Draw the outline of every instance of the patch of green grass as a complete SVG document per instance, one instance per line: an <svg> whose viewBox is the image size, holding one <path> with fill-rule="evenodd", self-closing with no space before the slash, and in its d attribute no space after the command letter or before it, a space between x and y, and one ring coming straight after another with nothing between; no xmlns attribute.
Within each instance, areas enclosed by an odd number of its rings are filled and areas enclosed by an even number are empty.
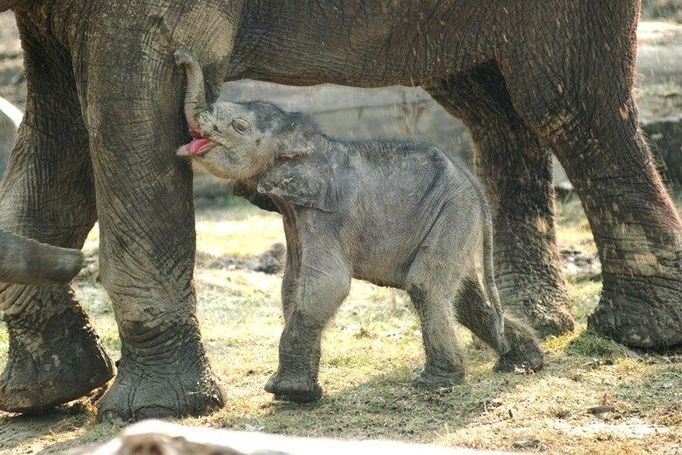
<svg viewBox="0 0 682 455"><path fill-rule="evenodd" d="M197 251L217 256L225 255L246 256L260 253L271 244L278 242L284 243L284 237L281 218L279 214L266 212L258 209L241 198L230 198L228 204L214 203L202 208L197 214L196 218L197 242Z"/></svg>
<svg viewBox="0 0 682 455"><path fill-rule="evenodd" d="M625 356L632 352L614 341L603 338L589 331L584 331L569 343L566 349L566 354L588 357L605 357L612 358Z"/></svg>

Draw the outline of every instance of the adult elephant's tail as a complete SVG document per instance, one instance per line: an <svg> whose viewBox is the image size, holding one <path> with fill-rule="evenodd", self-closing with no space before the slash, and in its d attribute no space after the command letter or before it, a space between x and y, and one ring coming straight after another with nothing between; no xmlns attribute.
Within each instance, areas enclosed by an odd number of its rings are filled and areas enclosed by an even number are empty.
<svg viewBox="0 0 682 455"><path fill-rule="evenodd" d="M77 250L56 247L48 245L0 230L0 281L22 284L52 284L69 281L81 270L84 261L83 254Z"/></svg>
<svg viewBox="0 0 682 455"><path fill-rule="evenodd" d="M80 251L55 247L31 240L0 230L0 281L22 284L51 284L68 281L79 272L83 264L83 256ZM0 115L4 114L17 129L21 122L23 113L4 98L0 97Z"/></svg>

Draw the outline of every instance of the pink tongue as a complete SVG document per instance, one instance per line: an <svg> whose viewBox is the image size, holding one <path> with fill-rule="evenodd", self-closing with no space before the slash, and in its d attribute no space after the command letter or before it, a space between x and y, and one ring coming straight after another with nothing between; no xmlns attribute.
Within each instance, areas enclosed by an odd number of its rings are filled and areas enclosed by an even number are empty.
<svg viewBox="0 0 682 455"><path fill-rule="evenodd" d="M201 138L197 138L192 140L189 144L189 151L190 155L196 154L200 152L204 148L215 143L209 139Z"/></svg>

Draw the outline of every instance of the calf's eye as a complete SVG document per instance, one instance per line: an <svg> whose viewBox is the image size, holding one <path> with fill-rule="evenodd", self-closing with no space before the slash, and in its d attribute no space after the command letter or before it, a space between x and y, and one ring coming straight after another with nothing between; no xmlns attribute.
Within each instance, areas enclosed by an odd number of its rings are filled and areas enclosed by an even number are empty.
<svg viewBox="0 0 682 455"><path fill-rule="evenodd" d="M248 124L244 119L238 118L233 120L232 120L231 124L235 131L241 134L242 134L248 131Z"/></svg>

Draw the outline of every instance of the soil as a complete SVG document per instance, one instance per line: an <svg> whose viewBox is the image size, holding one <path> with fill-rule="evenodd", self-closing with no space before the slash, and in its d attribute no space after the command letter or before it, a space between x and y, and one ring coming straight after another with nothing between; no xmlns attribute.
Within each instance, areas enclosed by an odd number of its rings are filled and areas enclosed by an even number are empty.
<svg viewBox="0 0 682 455"><path fill-rule="evenodd" d="M285 261L286 249L284 244L277 242L270 246L267 250L260 254L256 255L226 255L216 256L203 252L197 252L196 262L196 267L211 270L246 270L268 274L278 274L283 270ZM84 268L75 279L79 282L100 282L99 271L99 258L96 251L86 255Z"/></svg>

